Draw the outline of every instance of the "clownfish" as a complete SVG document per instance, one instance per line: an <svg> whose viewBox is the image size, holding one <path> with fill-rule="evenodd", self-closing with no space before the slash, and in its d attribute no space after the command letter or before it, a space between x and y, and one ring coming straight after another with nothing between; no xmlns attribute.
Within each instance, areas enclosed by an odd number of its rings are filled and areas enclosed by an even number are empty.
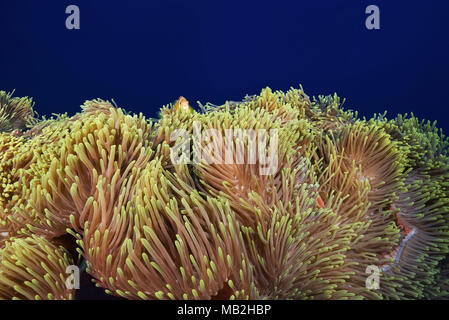
<svg viewBox="0 0 449 320"><path fill-rule="evenodd" d="M408 225L401 217L393 205L390 205L390 210L393 211L394 211L394 216L397 225L401 231L401 233L404 233L405 235L406 236L410 234L412 232L413 228Z"/></svg>
<svg viewBox="0 0 449 320"><path fill-rule="evenodd" d="M20 129L17 129L13 130L11 134L14 136L19 137L23 135L23 133Z"/></svg>
<svg viewBox="0 0 449 320"><path fill-rule="evenodd" d="M325 208L325 205L323 200L322 199L320 195L318 195L317 202L317 207L324 208Z"/></svg>
<svg viewBox="0 0 449 320"><path fill-rule="evenodd" d="M177 101L174 106L174 107L176 111L182 110L180 111L188 112L188 113L192 112L192 108L191 108L189 103L187 99L181 96Z"/></svg>

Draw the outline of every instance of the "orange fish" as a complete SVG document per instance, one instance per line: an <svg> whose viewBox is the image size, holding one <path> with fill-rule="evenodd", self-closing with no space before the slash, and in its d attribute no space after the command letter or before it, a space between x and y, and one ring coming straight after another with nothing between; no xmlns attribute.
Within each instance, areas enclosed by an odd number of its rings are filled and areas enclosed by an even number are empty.
<svg viewBox="0 0 449 320"><path fill-rule="evenodd" d="M395 211L394 214L397 224L401 231L403 231L407 236L412 230L412 228L402 219L397 211ZM390 207L390 211L391 209L393 212L394 208L392 204Z"/></svg>
<svg viewBox="0 0 449 320"><path fill-rule="evenodd" d="M325 206L324 202L319 194L317 200L317 205L318 207L325 208Z"/></svg>
<svg viewBox="0 0 449 320"><path fill-rule="evenodd" d="M190 113L192 110L189 103L187 99L181 96L177 102L176 102L174 107L176 111L182 110L182 111Z"/></svg>
<svg viewBox="0 0 449 320"><path fill-rule="evenodd" d="M16 130L12 131L12 135L13 135L17 137L19 137L23 135L23 132L19 129L14 129Z"/></svg>

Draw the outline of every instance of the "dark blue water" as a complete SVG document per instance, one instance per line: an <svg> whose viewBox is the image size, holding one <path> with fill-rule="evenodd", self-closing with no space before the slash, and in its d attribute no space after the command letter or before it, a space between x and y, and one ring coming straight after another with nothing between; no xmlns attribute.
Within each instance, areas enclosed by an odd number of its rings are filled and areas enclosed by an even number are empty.
<svg viewBox="0 0 449 320"><path fill-rule="evenodd" d="M310 95L337 93L347 98L347 106L367 116L388 110L390 117L398 113L414 112L417 116L437 121L449 133L449 99L448 95L449 73L449 1L375 0L244 1L158 1L136 0L124 1L88 0L52 1L0 0L0 89L15 90L17 95L35 97L37 111L42 114L66 112L74 114L85 100L94 98L113 99L128 110L154 117L160 107L184 95L191 101L222 103L227 99L238 100L248 94L258 93L265 86L283 90L301 84ZM81 12L81 31L70 31L65 28L65 8L71 4L79 5ZM381 30L370 31L365 28L365 8L372 3L381 8Z"/></svg>

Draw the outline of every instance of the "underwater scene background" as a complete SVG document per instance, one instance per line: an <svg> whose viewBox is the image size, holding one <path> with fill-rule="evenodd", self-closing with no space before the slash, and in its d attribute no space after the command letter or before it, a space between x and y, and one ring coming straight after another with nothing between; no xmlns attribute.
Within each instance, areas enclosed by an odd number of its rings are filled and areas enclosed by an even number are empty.
<svg viewBox="0 0 449 320"><path fill-rule="evenodd" d="M16 95L35 97L40 114L67 112L73 115L85 100L94 98L113 99L128 110L154 117L161 107L183 95L189 100L221 104L228 100L240 100L247 94L258 94L265 86L284 91L302 84L309 95L337 93L347 99L346 107L357 109L362 116L387 111L391 115L414 112L417 117L439 121L439 127L449 130L447 90L449 77L448 2L443 0L419 1L396 0L392 1L339 0L293 1L113 1L63 1L1 0L0 5L0 34L2 39L0 57L0 89L8 91L16 89ZM66 7L73 4L79 5L81 12L81 30L65 29ZM381 9L381 30L367 30L365 8L373 3Z"/></svg>
<svg viewBox="0 0 449 320"><path fill-rule="evenodd" d="M284 1L268 2L94 1L60 1L53 3L0 1L0 33L2 41L0 57L0 195L0 299L105 299L112 296L130 299L447 299L449 295L449 144L439 130L420 119L434 121L445 133L449 130L447 92L449 80L448 1ZM249 163L174 163L170 152L177 146L171 135L180 130L195 137L195 125L223 134L227 129L272 130L277 134L266 139L277 147L275 174L261 175L261 162ZM79 5L82 25L78 31L65 28L68 5ZM372 4L380 8L380 30L367 30L365 9ZM68 289L65 274L72 265L81 269L82 290ZM377 270L382 272L381 286L369 277ZM199 148L220 150L200 140ZM249 140L236 141L247 147L252 147ZM41 118L57 113L54 119Z"/></svg>

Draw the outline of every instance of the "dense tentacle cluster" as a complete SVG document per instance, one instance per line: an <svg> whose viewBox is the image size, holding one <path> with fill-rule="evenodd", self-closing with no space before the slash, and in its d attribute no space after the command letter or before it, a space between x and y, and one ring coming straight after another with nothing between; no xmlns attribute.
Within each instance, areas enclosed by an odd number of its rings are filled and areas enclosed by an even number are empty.
<svg viewBox="0 0 449 320"><path fill-rule="evenodd" d="M355 112L344 110L339 96L309 98L301 88L276 93L267 88L257 96L248 96L241 102L229 102L221 106L205 105L200 113L191 108L185 98L161 109L160 119L148 120L142 115L131 115L104 100L86 101L81 112L72 117L64 115L49 119L34 118L31 100L0 92L0 299L74 299L76 291L67 285L67 267L83 264L97 286L109 294L128 299L408 299L419 298L436 299L449 297L449 174L448 141L435 125L403 115L388 121L384 114L369 120L360 120Z"/></svg>
<svg viewBox="0 0 449 320"><path fill-rule="evenodd" d="M8 132L17 133L26 128L28 123L33 119L34 115L33 107L33 103L31 99L26 97L24 98L13 98L11 93L9 94L4 91L0 91L0 132Z"/></svg>
<svg viewBox="0 0 449 320"><path fill-rule="evenodd" d="M26 238L12 238L7 241L4 248L0 249L0 299L55 300L69 300L74 298L74 288L67 285L71 280L67 275L68 267L73 264L72 260L66 250L62 247L40 237L34 235Z"/></svg>

